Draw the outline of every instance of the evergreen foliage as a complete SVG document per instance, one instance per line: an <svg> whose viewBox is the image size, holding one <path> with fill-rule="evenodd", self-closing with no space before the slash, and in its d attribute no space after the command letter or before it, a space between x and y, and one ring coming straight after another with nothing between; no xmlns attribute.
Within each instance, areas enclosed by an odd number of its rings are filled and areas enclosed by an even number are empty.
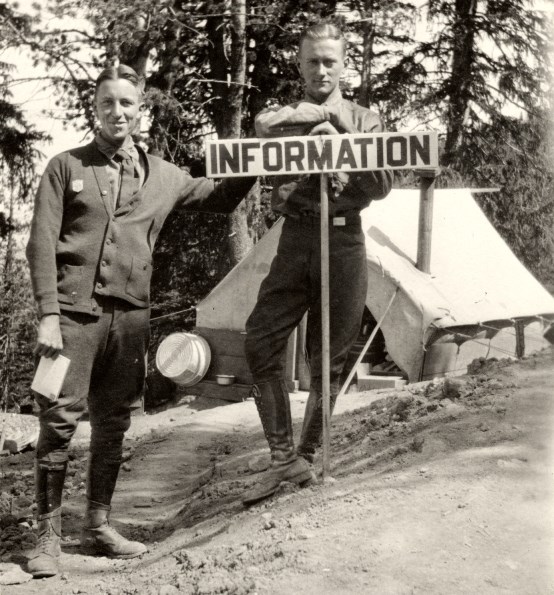
<svg viewBox="0 0 554 595"><path fill-rule="evenodd" d="M13 104L9 89L13 68L5 63L0 63L0 410L16 407L28 393L28 382L20 382L21 378L28 379L32 366L32 351L34 335L34 304L30 288L30 284L20 244L23 227L16 217L17 209L29 201L35 178L36 143L45 139L45 135L37 131L27 122L21 109ZM0 4L0 38L6 39L13 30L7 23L26 31L29 22L25 17L17 17L5 4Z"/></svg>
<svg viewBox="0 0 554 595"><path fill-rule="evenodd" d="M477 196L482 208L519 258L550 288L554 283L553 243L552 92L550 53L554 28L547 14L535 10L530 0L430 0L424 5L396 0L351 0L326 2L302 0L214 0L202 2L179 0L50 0L50 8L58 17L86 17L87 27L45 30L39 21L0 5L0 47L21 46L31 49L37 64L59 67L51 82L68 122L93 131L96 124L91 102L95 76L101 68L120 59L146 76L148 117L144 119L140 139L153 152L202 176L203 140L211 134L252 136L254 116L267 105L284 104L301 98L302 90L295 61L298 33L308 25L323 18L337 20L348 34L349 75L344 82L344 95L380 111L390 130L434 128L440 131L442 173L437 182L438 187L459 186L498 187L499 193ZM156 247L153 286L153 317L188 309L210 291L249 243L255 242L275 218L269 209L268 181L264 180L234 219L216 215L175 213L166 223ZM33 180L32 147L38 138L8 96L9 66L0 64L0 176L17 176L2 188L14 188L14 200L26 200ZM0 237L9 238L12 225L5 195L1 195ZM397 176L396 185L416 185L418 180L410 173ZM427 36L417 35L422 18L427 19ZM183 328L193 319L175 318L175 326Z"/></svg>
<svg viewBox="0 0 554 595"><path fill-rule="evenodd" d="M501 188L498 193L481 195L477 197L485 213L520 260L554 293L554 151L548 127L544 125L548 120L547 114L537 113L525 121L517 119L495 118L488 124L481 127L479 135L474 136L463 148L459 160L461 172L471 185L487 188L495 186Z"/></svg>

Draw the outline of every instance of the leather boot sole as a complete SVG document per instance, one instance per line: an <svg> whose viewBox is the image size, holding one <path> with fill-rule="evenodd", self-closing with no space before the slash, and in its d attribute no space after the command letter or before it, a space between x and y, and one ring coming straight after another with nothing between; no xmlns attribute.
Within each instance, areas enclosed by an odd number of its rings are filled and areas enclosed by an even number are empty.
<svg viewBox="0 0 554 595"><path fill-rule="evenodd" d="M92 529L84 528L81 537L81 543L80 552L85 555L104 557L115 559L129 559L141 556L147 552L147 547L141 543L128 540L123 537L112 527L106 523L100 530L99 534Z"/></svg>
<svg viewBox="0 0 554 595"><path fill-rule="evenodd" d="M93 546L81 546L78 551L83 555L94 557L104 557L112 559L130 559L138 557L143 555L147 550L136 552L129 554L115 554L102 551L98 549Z"/></svg>
<svg viewBox="0 0 554 595"><path fill-rule="evenodd" d="M43 570L39 570L33 571L32 568L27 568L27 570L31 575L32 573L33 578L47 578L55 576L59 573L59 569Z"/></svg>

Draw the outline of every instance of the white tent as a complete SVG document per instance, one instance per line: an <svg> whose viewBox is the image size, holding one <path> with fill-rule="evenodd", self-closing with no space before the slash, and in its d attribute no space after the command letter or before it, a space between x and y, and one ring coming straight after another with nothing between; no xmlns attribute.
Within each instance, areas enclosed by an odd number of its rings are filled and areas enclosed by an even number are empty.
<svg viewBox="0 0 554 595"><path fill-rule="evenodd" d="M537 350L547 345L541 334L554 318L554 299L517 259L486 218L467 189L435 190L430 275L415 268L417 246L419 190L393 190L385 200L375 202L361 213L366 240L369 279L366 305L375 318L379 320L397 287L398 292L382 324L387 352L412 381L448 374L465 373L468 364L477 357L512 357ZM279 221L250 252L197 307L197 327L244 332L245 322L255 303L260 283L267 273L276 248L282 225Z"/></svg>

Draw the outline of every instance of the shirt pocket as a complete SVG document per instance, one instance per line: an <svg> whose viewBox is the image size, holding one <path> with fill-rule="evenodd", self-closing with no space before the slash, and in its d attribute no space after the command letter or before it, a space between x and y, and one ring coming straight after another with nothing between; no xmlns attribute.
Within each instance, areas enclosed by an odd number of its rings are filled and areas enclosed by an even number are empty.
<svg viewBox="0 0 554 595"><path fill-rule="evenodd" d="M148 301L150 292L150 283L152 272L152 263L133 256L132 261L130 274L127 281L126 290L127 294L141 301Z"/></svg>

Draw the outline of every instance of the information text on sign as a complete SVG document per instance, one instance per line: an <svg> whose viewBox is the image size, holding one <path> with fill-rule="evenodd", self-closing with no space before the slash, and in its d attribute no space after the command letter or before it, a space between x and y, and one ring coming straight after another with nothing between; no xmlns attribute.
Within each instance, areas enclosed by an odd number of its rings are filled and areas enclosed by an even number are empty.
<svg viewBox="0 0 554 595"><path fill-rule="evenodd" d="M436 132L415 132L411 133L390 133L304 136L263 139L243 139L212 141L207 142L206 158L207 162L207 176L212 177L305 174L339 171L357 171L391 169L408 169L434 167L438 167L438 141Z"/></svg>

